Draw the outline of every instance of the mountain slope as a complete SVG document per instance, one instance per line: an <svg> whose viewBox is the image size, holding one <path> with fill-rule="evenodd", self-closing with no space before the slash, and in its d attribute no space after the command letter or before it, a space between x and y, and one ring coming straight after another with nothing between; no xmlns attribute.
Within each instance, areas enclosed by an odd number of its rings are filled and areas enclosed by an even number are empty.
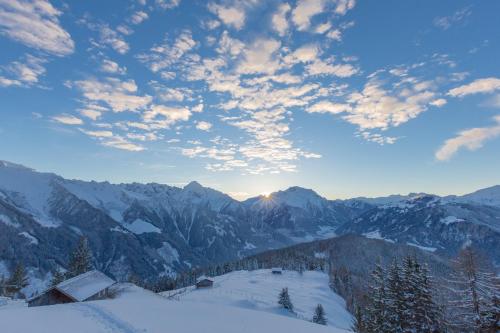
<svg viewBox="0 0 500 333"><path fill-rule="evenodd" d="M312 191L295 188L286 191L286 200L254 206L236 201L225 194L193 182L181 188L158 184L111 184L107 182L88 182L76 180L68 180L50 173L41 173L12 163L1 162L0 170L0 264L11 269L19 260L32 269L33 274L47 280L47 273L57 268L65 268L72 248L81 236L87 236L94 253L95 266L116 278L124 279L132 273L148 279L171 274L193 267L240 258L255 252L328 236L353 209L337 204L332 204ZM301 200L307 200L306 206L289 206L288 202L296 203Z"/></svg>
<svg viewBox="0 0 500 333"><path fill-rule="evenodd" d="M463 196L440 197L420 194L371 199L329 200L308 189L296 187L240 202L223 193L192 182L183 188L159 184L111 184L107 182L90 182L65 179L52 173L42 173L13 163L1 161L0 166L0 274L8 274L19 261L30 267L31 275L45 281L50 279L49 272L67 266L69 254L81 236L87 237L94 253L94 263L97 268L118 279L125 279L132 273L144 279L153 279L195 267L234 260L263 251L344 234L353 233L433 250L440 255L453 256L464 244L473 244L488 252L496 263L500 266L500 206L496 205L500 187L494 187Z"/></svg>
<svg viewBox="0 0 500 333"><path fill-rule="evenodd" d="M306 271L301 274L295 271L285 271L280 275L273 275L270 269L249 271L237 271L222 275L214 278L214 287L205 289L188 288L184 290L172 290L161 294L166 296L177 295L172 297L183 302L187 301L199 303L207 303L216 306L222 305L243 308L289 316L291 315L277 306L278 295L283 288L287 287L298 318L309 321L312 317L315 308L319 303L324 307L329 326L344 329L350 329L352 322L352 317L345 308L345 301L328 287L329 283L328 275L322 272L314 271Z"/></svg>
<svg viewBox="0 0 500 333"><path fill-rule="evenodd" d="M234 307L219 305L190 302L178 302L169 300L134 286L127 286L117 298L109 300L27 308L17 308L0 310L0 321L2 325L2 332L17 333L65 333L69 331L76 333L136 333L140 332L159 333L167 332L186 333L213 332L221 333L248 332L284 331L294 333L310 332L315 333L347 333L348 331L323 326L292 318Z"/></svg>
<svg viewBox="0 0 500 333"><path fill-rule="evenodd" d="M500 208L460 202L428 195L424 195L394 204L380 206L364 213L350 223L344 225L337 229L338 234L354 233L364 235L368 237L384 239L388 241L406 244L437 253L448 257L456 254L461 247L471 244L490 256L495 263L500 264Z"/></svg>

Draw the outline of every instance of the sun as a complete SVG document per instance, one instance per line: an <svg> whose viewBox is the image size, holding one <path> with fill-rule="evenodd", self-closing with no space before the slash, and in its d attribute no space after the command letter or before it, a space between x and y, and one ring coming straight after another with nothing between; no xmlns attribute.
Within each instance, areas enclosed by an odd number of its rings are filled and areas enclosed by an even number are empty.
<svg viewBox="0 0 500 333"><path fill-rule="evenodd" d="M262 192L261 195L262 196L266 198L266 199L270 198L271 194L271 192Z"/></svg>

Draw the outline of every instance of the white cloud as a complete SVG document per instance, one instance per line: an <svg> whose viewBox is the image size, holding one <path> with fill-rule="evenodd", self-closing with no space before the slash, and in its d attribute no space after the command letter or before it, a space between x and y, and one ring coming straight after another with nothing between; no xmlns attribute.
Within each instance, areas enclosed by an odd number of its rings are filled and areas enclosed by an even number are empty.
<svg viewBox="0 0 500 333"><path fill-rule="evenodd" d="M352 76L358 73L359 71L357 68L350 64L332 64L318 59L311 63L306 66L308 74L311 75L332 75L344 78Z"/></svg>
<svg viewBox="0 0 500 333"><path fill-rule="evenodd" d="M276 55L276 54L282 44L278 41L273 39L257 39L251 46L243 51L244 55L244 60L239 65L236 72L243 74L251 74L264 73L271 74L278 70L280 65Z"/></svg>
<svg viewBox="0 0 500 333"><path fill-rule="evenodd" d="M338 104L327 101L321 101L307 108L306 111L310 113L328 113L337 114L350 111L352 110L351 106L347 104Z"/></svg>
<svg viewBox="0 0 500 333"><path fill-rule="evenodd" d="M327 39L328 38L337 41L341 41L342 39L342 33L339 29L335 29L330 31L326 34Z"/></svg>
<svg viewBox="0 0 500 333"><path fill-rule="evenodd" d="M500 79L498 78L491 77L489 78L478 79L468 84L460 86L449 91L448 94L454 97L463 97L467 95L473 94L484 93L491 93L495 91L500 90Z"/></svg>
<svg viewBox="0 0 500 333"><path fill-rule="evenodd" d="M146 149L143 146L133 143L120 136L115 136L113 137L108 139L102 142L103 145L106 146L124 150L137 152L138 151L142 151Z"/></svg>
<svg viewBox="0 0 500 333"><path fill-rule="evenodd" d="M181 0L155 0L156 5L163 9L167 10L172 9L180 5Z"/></svg>
<svg viewBox="0 0 500 333"><path fill-rule="evenodd" d="M219 40L219 46L216 50L218 53L224 55L229 54L233 57L239 56L245 47L244 43L236 39L230 37L228 32L224 31L221 36Z"/></svg>
<svg viewBox="0 0 500 333"><path fill-rule="evenodd" d="M298 0L296 8L292 12L292 20L297 27L298 30L305 30L309 28L311 23L311 18L314 16L323 12L325 2L322 0Z"/></svg>
<svg viewBox="0 0 500 333"><path fill-rule="evenodd" d="M108 78L101 81L95 79L91 79L73 82L75 86L82 91L84 97L92 103L99 102L103 103L110 107L114 112L133 111L138 111L144 108L151 103L152 97L148 95L142 96L136 95L137 87L134 80L121 81L121 80L114 78Z"/></svg>
<svg viewBox="0 0 500 333"><path fill-rule="evenodd" d="M308 113L328 113L339 116L346 121L358 127L358 136L368 141L380 144L393 144L398 138L374 132L375 131L383 132L391 128L399 126L417 117L431 105L440 107L446 103L446 99L438 98L436 83L426 80L420 80L411 76L397 76L397 80L388 80L387 75L393 75L390 70L382 70L369 75L369 79L361 91L353 91L346 95L342 93L338 96L333 96L326 100L319 101L305 108Z"/></svg>
<svg viewBox="0 0 500 333"><path fill-rule="evenodd" d="M157 72L169 68L175 64L187 53L198 44L193 40L191 32L185 29L175 40L173 44L169 45L167 40L164 44L155 46L151 49L151 53L147 54L142 54L138 56L139 60L147 64L152 72Z"/></svg>
<svg viewBox="0 0 500 333"><path fill-rule="evenodd" d="M464 130L458 133L456 137L446 140L444 144L438 150L435 155L436 159L440 161L445 161L451 159L459 150L464 148L470 151L474 151L481 148L485 142L500 136L500 115L494 118L496 125L489 127L481 127Z"/></svg>
<svg viewBox="0 0 500 333"><path fill-rule="evenodd" d="M447 104L447 103L446 99L440 98L435 100L434 100L428 104L438 107L441 107Z"/></svg>
<svg viewBox="0 0 500 333"><path fill-rule="evenodd" d="M196 123L196 128L203 131L208 131L212 128L212 124L208 122L204 121L200 121Z"/></svg>
<svg viewBox="0 0 500 333"><path fill-rule="evenodd" d="M0 87L11 86L28 87L33 85L39 82L39 77L44 74L45 74L46 70L42 65L47 61L41 58L29 55L26 55L23 60L15 61L8 65L3 67L3 72L0 67ZM7 73L7 77L1 75L4 71Z"/></svg>
<svg viewBox="0 0 500 333"><path fill-rule="evenodd" d="M353 124L357 125L362 129L380 129L384 130L390 127L396 127L416 117L427 109L426 105L435 99L435 92L427 91L404 90L405 94L398 96L398 92L385 89L377 80L371 80L366 84L361 92L353 93L349 96L348 102L352 105L353 109L344 119Z"/></svg>
<svg viewBox="0 0 500 333"><path fill-rule="evenodd" d="M305 63L309 63L319 59L319 48L314 44L309 44L302 46L297 49L289 55L284 58L285 63L294 64L300 62Z"/></svg>
<svg viewBox="0 0 500 333"><path fill-rule="evenodd" d="M52 117L53 120L60 123L67 125L79 125L83 124L83 122L80 118L74 117L76 116L65 114L61 114L63 115L60 115Z"/></svg>
<svg viewBox="0 0 500 333"><path fill-rule="evenodd" d="M101 64L101 70L104 72L114 74L125 74L126 72L126 68L124 67L120 67L116 62L106 59L104 59Z"/></svg>
<svg viewBox="0 0 500 333"><path fill-rule="evenodd" d="M13 0L0 0L0 32L12 39L32 48L38 49L57 56L65 56L74 52L74 43L69 33L61 27L58 18L62 13L45 0L33 0L29 1Z"/></svg>
<svg viewBox="0 0 500 333"><path fill-rule="evenodd" d="M98 138L108 138L113 137L113 133L110 131L95 131L80 129L82 132L90 136Z"/></svg>
<svg viewBox="0 0 500 333"><path fill-rule="evenodd" d="M159 129L164 128L168 128L172 125L180 121L188 121L192 113L189 109L182 107L172 107L161 105L152 105L149 109L145 111L143 115L144 121L150 125L150 127Z"/></svg>
<svg viewBox="0 0 500 333"><path fill-rule="evenodd" d="M343 15L344 15L350 10L354 8L356 2L354 1L356 0L335 0L336 5L335 10L334 10L336 14Z"/></svg>
<svg viewBox="0 0 500 333"><path fill-rule="evenodd" d="M289 27L289 24L287 16L291 9L291 7L288 3L284 3L279 6L277 11L272 17L272 25L275 31L277 31L280 36L284 36L287 32Z"/></svg>
<svg viewBox="0 0 500 333"><path fill-rule="evenodd" d="M127 42L123 38L120 34L106 25L102 25L99 30L100 34L100 39L101 43L108 45L116 51L121 54L126 54L129 50L129 46Z"/></svg>
<svg viewBox="0 0 500 333"><path fill-rule="evenodd" d="M436 17L434 20L434 25L444 30L446 30L450 28L453 24L456 24L461 22L471 15L472 11L471 11L470 7L466 7L456 11L455 13L450 16L440 17Z"/></svg>
<svg viewBox="0 0 500 333"><path fill-rule="evenodd" d="M100 111L98 111L90 109L83 109L79 111L81 115L93 120L97 120L102 114Z"/></svg>
<svg viewBox="0 0 500 333"><path fill-rule="evenodd" d="M203 112L204 106L203 102L196 105L197 106L192 107L192 111L198 113Z"/></svg>
<svg viewBox="0 0 500 333"><path fill-rule="evenodd" d="M208 7L210 11L217 15L220 20L225 24L233 27L238 30L242 28L245 23L246 16L244 8L240 7L226 7L222 5L211 3Z"/></svg>
<svg viewBox="0 0 500 333"><path fill-rule="evenodd" d="M147 13L143 11L137 11L132 15L130 19L133 24L139 24L148 19L149 17Z"/></svg>
<svg viewBox="0 0 500 333"><path fill-rule="evenodd" d="M330 22L327 22L319 25L315 28L315 32L319 34L323 34L329 30L332 26Z"/></svg>

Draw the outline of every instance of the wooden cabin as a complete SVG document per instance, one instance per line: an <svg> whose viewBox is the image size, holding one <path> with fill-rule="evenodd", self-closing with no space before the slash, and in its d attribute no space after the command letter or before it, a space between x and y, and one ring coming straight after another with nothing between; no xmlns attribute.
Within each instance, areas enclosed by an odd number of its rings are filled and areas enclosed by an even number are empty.
<svg viewBox="0 0 500 333"><path fill-rule="evenodd" d="M79 302L102 299L107 298L109 294L109 288L116 283L115 281L99 271L93 270L64 281L46 290L42 293L28 300L28 307Z"/></svg>
<svg viewBox="0 0 500 333"><path fill-rule="evenodd" d="M210 278L205 276L200 276L196 281L196 288L209 288L213 286L214 280Z"/></svg>
<svg viewBox="0 0 500 333"><path fill-rule="evenodd" d="M274 267L276 268L272 268L272 274L274 274L281 275L283 271L283 269L281 268Z"/></svg>

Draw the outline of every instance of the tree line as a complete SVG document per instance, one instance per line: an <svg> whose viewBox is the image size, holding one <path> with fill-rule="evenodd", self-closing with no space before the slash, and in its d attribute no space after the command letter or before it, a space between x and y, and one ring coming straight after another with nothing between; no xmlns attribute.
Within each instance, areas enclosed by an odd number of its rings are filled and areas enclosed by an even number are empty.
<svg viewBox="0 0 500 333"><path fill-rule="evenodd" d="M84 273L93 269L92 257L92 253L87 240L85 237L81 237L70 255L67 270L63 271L57 269L52 272L52 279L49 286L54 286L65 280ZM9 277L0 276L0 296L5 296L13 298L23 299L30 295L24 295L22 289L28 286L28 273L22 263L18 263Z"/></svg>
<svg viewBox="0 0 500 333"><path fill-rule="evenodd" d="M414 257L408 256L400 263L396 260L388 267L384 268L378 263L372 272L367 292L356 307L354 312L355 320L353 326L354 331L360 333L435 333L439 332L482 333L500 333L500 278L488 269L483 258L468 246L460 252L457 258L453 260L453 273L441 281L433 281L426 266L418 262Z"/></svg>

